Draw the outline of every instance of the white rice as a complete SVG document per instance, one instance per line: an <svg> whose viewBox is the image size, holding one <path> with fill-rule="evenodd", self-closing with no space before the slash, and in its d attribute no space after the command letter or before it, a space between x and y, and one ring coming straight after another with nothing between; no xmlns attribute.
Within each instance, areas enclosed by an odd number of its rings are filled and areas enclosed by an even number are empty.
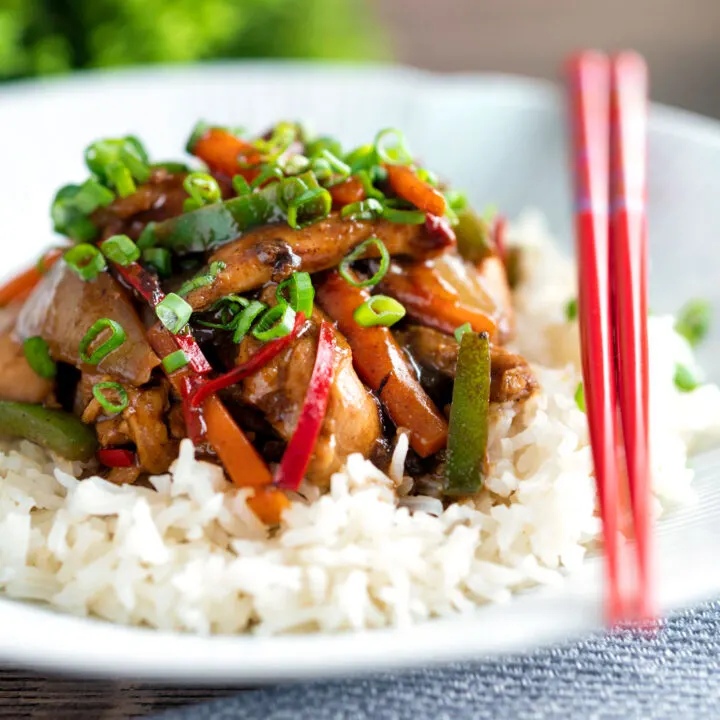
<svg viewBox="0 0 720 720"><path fill-rule="evenodd" d="M112 485L98 477L77 481L80 467L56 460L28 442L4 442L0 446L0 586L9 597L44 601L74 614L99 616L116 622L203 633L331 631L401 625L469 611L481 603L507 601L513 591L536 583L555 582L578 565L599 533L585 417L573 399L579 380L577 326L565 319L565 303L574 296L574 268L557 254L538 218L527 217L512 229L511 237L525 247L526 280L517 294L518 348L532 361L543 390L517 419L505 408L495 418L490 448L493 470L484 493L471 503L452 505L445 511L429 498L395 500L408 486L401 473L408 440L398 439L389 478L360 456L351 456L344 471L333 476L331 492L308 505L298 499L286 513L280 531L271 536L244 503L250 491L230 488L218 467L194 460L192 445L186 440L170 474L152 479L156 489ZM709 384L689 393L679 393L672 382L676 362L695 365L688 344L674 332L672 317L650 317L651 368L652 466L658 513L670 504L692 501L692 472L686 463L690 442L720 438L720 389Z"/></svg>

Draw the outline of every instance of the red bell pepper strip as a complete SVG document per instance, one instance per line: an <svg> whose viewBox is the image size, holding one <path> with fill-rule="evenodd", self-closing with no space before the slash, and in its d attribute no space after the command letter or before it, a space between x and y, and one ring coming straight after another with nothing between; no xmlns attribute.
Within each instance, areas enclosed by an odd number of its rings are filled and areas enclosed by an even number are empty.
<svg viewBox="0 0 720 720"><path fill-rule="evenodd" d="M301 483L311 459L326 412L333 376L333 362L335 357L336 345L335 333L329 322L321 321L316 358L303 405L296 428L287 446L274 480L276 486L283 489L296 491Z"/></svg>
<svg viewBox="0 0 720 720"><path fill-rule="evenodd" d="M43 273L36 265L16 276L0 287L0 308L13 301L18 301L26 299L31 292L42 278ZM49 270L60 258L63 251L59 249L54 249L45 254L41 260L45 271Z"/></svg>
<svg viewBox="0 0 720 720"><path fill-rule="evenodd" d="M391 165L387 164L383 167L387 170L389 184L397 195L415 205L418 209L437 216L444 216L447 210L447 204L444 196L428 183L420 179L410 167L399 165Z"/></svg>
<svg viewBox="0 0 720 720"><path fill-rule="evenodd" d="M135 261L126 266L113 263L113 267L124 280L135 290L153 307L163 300L165 296L156 278ZM175 345L184 352L190 366L195 373L202 375L209 373L212 369L211 365L207 361L192 335L188 332L187 334L172 335Z"/></svg>
<svg viewBox="0 0 720 720"><path fill-rule="evenodd" d="M208 397L223 389L231 386L248 376L258 371L287 347L297 336L305 323L305 315L301 312L297 312L293 329L287 336L270 341L246 361L232 370L214 379L203 382L190 394L189 403L192 408L199 408Z"/></svg>
<svg viewBox="0 0 720 720"><path fill-rule="evenodd" d="M133 467L137 465L137 457L135 453L129 450L123 449L117 449L107 448L98 450L96 455L99 462L109 468Z"/></svg>

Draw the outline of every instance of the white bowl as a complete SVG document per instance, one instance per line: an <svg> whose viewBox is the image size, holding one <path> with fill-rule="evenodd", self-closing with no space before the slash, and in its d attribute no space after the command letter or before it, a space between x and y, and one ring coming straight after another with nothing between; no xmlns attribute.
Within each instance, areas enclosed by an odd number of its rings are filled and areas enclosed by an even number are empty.
<svg viewBox="0 0 720 720"><path fill-rule="evenodd" d="M156 159L179 157L189 129L199 118L260 130L279 118L298 118L349 143L365 141L384 125L401 127L427 164L453 180L478 205L494 203L511 216L529 205L545 212L552 230L571 252L571 222L562 95L549 84L503 76L439 76L401 68L274 64L223 65L115 73L78 75L68 80L10 85L0 89L0 153L5 171L0 175L0 234L3 244L3 276L32 261L52 239L48 211L52 195L59 185L85 177L81 153L91 139L134 132L142 137ZM103 622L71 617L29 604L0 599L0 661L97 675L164 678L186 682L259 681L365 671L524 650L601 627L599 563L591 561L561 588L532 591L506 605L482 608L470 619L436 621L408 629L328 636L297 636L261 639L247 636L206 638L113 626ZM673 310L689 297L704 296L719 304L720 255L715 251L714 222L720 196L720 124L669 108L653 107L650 124L650 170L651 306L657 310ZM700 505L677 514L660 529L663 608L678 607L720 592L720 570L713 551L720 546L720 497L713 460L697 461ZM702 353L710 378L720 379L720 334L715 332Z"/></svg>

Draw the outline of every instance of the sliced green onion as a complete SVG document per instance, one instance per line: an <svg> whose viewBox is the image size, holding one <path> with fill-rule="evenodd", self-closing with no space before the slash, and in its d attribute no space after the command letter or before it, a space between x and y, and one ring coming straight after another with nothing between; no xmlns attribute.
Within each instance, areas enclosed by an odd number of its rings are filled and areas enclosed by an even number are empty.
<svg viewBox="0 0 720 720"><path fill-rule="evenodd" d="M55 231L65 235L76 241L87 241L92 239L97 235L98 229L88 216L97 209L109 205L114 198L114 194L102 185L95 178L91 178L81 185L67 185L58 190L51 205L51 216Z"/></svg>
<svg viewBox="0 0 720 720"><path fill-rule="evenodd" d="M332 207L332 198L329 192L323 188L309 189L304 193L290 202L288 206L287 215L287 223L294 229L300 229L325 218L328 216Z"/></svg>
<svg viewBox="0 0 720 720"><path fill-rule="evenodd" d="M106 262L101 252L93 245L82 243L71 248L64 254L64 259L68 266L78 274L83 280L88 281L97 277L99 273L104 271L107 267Z"/></svg>
<svg viewBox="0 0 720 720"><path fill-rule="evenodd" d="M235 192L239 197L250 194L252 190L246 179L241 175L235 175L232 179L232 185Z"/></svg>
<svg viewBox="0 0 720 720"><path fill-rule="evenodd" d="M353 150L344 157L344 161L351 169L351 173L354 174L361 170L369 171L372 166L377 165L378 161L378 156L374 145L364 145Z"/></svg>
<svg viewBox="0 0 720 720"><path fill-rule="evenodd" d="M172 261L170 251L165 248L151 248L143 250L142 255L143 261L154 268L160 277L167 278L172 274Z"/></svg>
<svg viewBox="0 0 720 720"><path fill-rule="evenodd" d="M376 198L368 198L368 199L346 205L341 209L341 217L353 220L371 220L382 215L383 211L383 205Z"/></svg>
<svg viewBox="0 0 720 720"><path fill-rule="evenodd" d="M36 336L25 339L23 344L24 354L30 366L35 373L41 377L47 379L51 379L55 377L57 370L56 364L50 356L48 344L42 337Z"/></svg>
<svg viewBox="0 0 720 720"><path fill-rule="evenodd" d="M289 305L283 304L279 304L265 311L258 321L252 333L255 338L264 342L286 336L291 332L294 326L296 312Z"/></svg>
<svg viewBox="0 0 720 720"><path fill-rule="evenodd" d="M696 347L707 335L710 327L712 311L711 305L707 300L697 299L689 302L679 311L675 326L676 332L686 338L692 347Z"/></svg>
<svg viewBox="0 0 720 720"><path fill-rule="evenodd" d="M263 303L254 299L236 316L233 325L233 342L238 345L249 331L252 324L259 315L264 312L267 306Z"/></svg>
<svg viewBox="0 0 720 720"><path fill-rule="evenodd" d="M196 144L201 138L205 136L212 127L206 121L198 121L192 130L190 135L186 143L185 149L188 154L193 154L194 148Z"/></svg>
<svg viewBox="0 0 720 720"><path fill-rule="evenodd" d="M157 237L155 233L155 228L156 224L154 221L150 221L144 227L136 243L137 247L141 250L145 250L152 247L156 244Z"/></svg>
<svg viewBox="0 0 720 720"><path fill-rule="evenodd" d="M675 386L680 392L690 392L699 387L700 383L694 372L688 367L679 363L678 362L675 366L674 378L673 378Z"/></svg>
<svg viewBox="0 0 720 720"><path fill-rule="evenodd" d="M186 355L181 349L171 353L162 359L162 364L166 373L170 374L181 368L186 366L188 362Z"/></svg>
<svg viewBox="0 0 720 720"><path fill-rule="evenodd" d="M185 177L183 181L183 187L190 197L185 200L183 204L183 211L188 212L204 206L219 202L222 198L221 190L216 180L210 174L199 172L192 172Z"/></svg>
<svg viewBox="0 0 720 720"><path fill-rule="evenodd" d="M210 311L220 311L220 318L224 325L215 326L208 323L200 323L210 327L218 327L218 329L230 329L230 325L241 310L249 305L251 301L236 294L230 294L221 298L212 305Z"/></svg>
<svg viewBox="0 0 720 720"><path fill-rule="evenodd" d="M298 128L297 124L285 121L281 121L274 127L270 138L266 140L261 138L253 142L254 147L259 150L267 161L271 161L275 160L283 154L298 137Z"/></svg>
<svg viewBox="0 0 720 720"><path fill-rule="evenodd" d="M266 164L261 167L260 173L252 182L250 187L254 189L259 187L270 180L282 180L284 176L283 170L277 164Z"/></svg>
<svg viewBox="0 0 720 720"><path fill-rule="evenodd" d="M583 412L586 412L586 407L584 391L583 383L579 382L574 395L574 399L578 408Z"/></svg>
<svg viewBox="0 0 720 720"><path fill-rule="evenodd" d="M434 187L437 187L439 183L439 180L436 174L429 170L425 168L418 168L416 171L416 176L422 181Z"/></svg>
<svg viewBox="0 0 720 720"><path fill-rule="evenodd" d="M305 149L308 156L313 157L319 155L323 150L327 150L337 157L342 157L342 147L338 140L329 136L322 136L306 143Z"/></svg>
<svg viewBox="0 0 720 720"><path fill-rule="evenodd" d="M284 174L289 175L295 175L306 171L311 165L310 159L304 155L298 153L289 156L281 165Z"/></svg>
<svg viewBox="0 0 720 720"><path fill-rule="evenodd" d="M467 196L463 192L455 190L447 190L444 194L446 201L447 207L455 212L459 212L465 210L468 205Z"/></svg>
<svg viewBox="0 0 720 720"><path fill-rule="evenodd" d="M373 198L377 200L383 200L385 197L381 191L374 187L373 182L368 171L363 169L356 172L354 174L360 181L363 186L365 193L368 198ZM384 171L381 167L380 169Z"/></svg>
<svg viewBox="0 0 720 720"><path fill-rule="evenodd" d="M120 235L114 235L101 243L100 248L103 253L109 260L122 266L126 266L136 261L140 256L140 251L135 244L127 235L122 234Z"/></svg>
<svg viewBox="0 0 720 720"><path fill-rule="evenodd" d="M147 182L150 172L147 153L138 139L133 136L128 136L124 138L100 140L94 143L85 150L85 158L88 169L106 184L115 187L120 196L124 197L134 192L136 188L135 182Z"/></svg>
<svg viewBox="0 0 720 720"><path fill-rule="evenodd" d="M380 325L390 327L405 316L406 311L402 304L392 298L382 295L374 295L357 308L353 314L355 320L361 327L370 327Z"/></svg>
<svg viewBox="0 0 720 720"><path fill-rule="evenodd" d="M92 391L93 395L98 402L108 414L116 414L121 412L127 408L129 403L128 395L123 386L116 382L101 382L94 385ZM106 396L105 391L111 391L119 397L119 402L114 403Z"/></svg>
<svg viewBox="0 0 720 720"><path fill-rule="evenodd" d="M349 176L351 172L350 166L344 162L332 152L329 149L325 148L315 157L324 159L332 170L345 177Z"/></svg>
<svg viewBox="0 0 720 720"><path fill-rule="evenodd" d="M565 310L566 317L568 321L572 321L576 319L578 314L578 302L575 297L567 302Z"/></svg>
<svg viewBox="0 0 720 720"><path fill-rule="evenodd" d="M424 212L413 210L403 210L389 207L386 205L383 209L381 216L388 221L401 224L409 224L416 225L423 224L426 220L426 215Z"/></svg>
<svg viewBox="0 0 720 720"><path fill-rule="evenodd" d="M206 271L187 281L185 281L177 291L177 295L181 297L186 297L192 290L212 284L217 277L218 273L225 269L226 265L223 261L214 261L209 266Z"/></svg>
<svg viewBox="0 0 720 720"><path fill-rule="evenodd" d="M107 318L101 318L93 324L82 339L79 346L79 355L82 362L92 365L97 365L109 354L120 347L126 341L126 334L122 326L114 320ZM106 329L111 331L110 337L88 355L87 352L92 344Z"/></svg>
<svg viewBox="0 0 720 720"><path fill-rule="evenodd" d="M392 128L388 128L380 131L375 138L375 150L380 161L384 163L395 165L407 165L411 164L413 159L407 146L403 133L396 129Z"/></svg>
<svg viewBox="0 0 720 720"><path fill-rule="evenodd" d="M338 268L339 274L351 285L355 287L370 287L379 283L388 271L390 262L390 255L384 243L378 237L371 237L360 244L345 257L341 262ZM367 251L370 247L376 247L380 255L380 266L373 276L365 280L360 281L354 277L350 267L354 262L364 257Z"/></svg>
<svg viewBox="0 0 720 720"><path fill-rule="evenodd" d="M192 307L181 297L174 293L169 293L161 302L156 305L155 310L157 316L162 323L171 333L175 335L179 334L188 322L192 314Z"/></svg>
<svg viewBox="0 0 720 720"><path fill-rule="evenodd" d="M460 343L463 335L468 332L472 332L472 328L471 323L467 322L462 325L456 328L454 332L455 339Z"/></svg>
<svg viewBox="0 0 720 720"><path fill-rule="evenodd" d="M306 272L294 272L292 276L280 284L276 290L276 297L279 303L289 304L295 312L303 312L307 318L311 317L313 309L314 289L310 275ZM290 298L284 297L286 290Z"/></svg>

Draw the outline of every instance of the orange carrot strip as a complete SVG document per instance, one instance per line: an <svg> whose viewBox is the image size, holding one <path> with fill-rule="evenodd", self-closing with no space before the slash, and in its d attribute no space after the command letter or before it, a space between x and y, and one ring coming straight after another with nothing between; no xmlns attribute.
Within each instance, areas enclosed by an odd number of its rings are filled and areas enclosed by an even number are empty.
<svg viewBox="0 0 720 720"><path fill-rule="evenodd" d="M43 277L43 273L39 270L37 266L33 266L22 273L16 276L0 287L0 307L4 306L13 301L25 300ZM50 269L62 255L62 250L56 249L50 251L44 256L42 261L46 269Z"/></svg>
<svg viewBox="0 0 720 720"><path fill-rule="evenodd" d="M254 496L247 499L247 504L260 520L267 525L277 525L281 519L282 511L290 506L290 501L282 491L273 488L257 489Z"/></svg>
<svg viewBox="0 0 720 720"><path fill-rule="evenodd" d="M365 190L361 181L356 176L351 176L344 181L328 189L333 199L333 206L338 209L346 205L364 200L366 196Z"/></svg>
<svg viewBox="0 0 720 720"><path fill-rule="evenodd" d="M445 447L447 440L447 423L424 390L410 369L403 353L387 327L378 326L365 328L357 324L353 316L354 310L371 296L366 290L351 286L334 270L316 289L317 302L338 323L338 328L350 344L356 369L361 379L375 391L395 424L410 430L410 444L419 455L426 457Z"/></svg>
<svg viewBox="0 0 720 720"><path fill-rule="evenodd" d="M456 328L466 323L470 324L474 332L487 332L491 338L496 337L498 329L496 321L478 308L471 307L465 304L444 285L440 283L432 268L423 263L393 263L390 270L383 279L381 286L382 291L401 302L407 310L408 314L419 322L451 335Z"/></svg>
<svg viewBox="0 0 720 720"><path fill-rule="evenodd" d="M241 169L239 163L255 163L261 161L258 152L251 144L220 128L210 128L205 134L196 141L191 150L192 154L204 161L211 170L222 173L230 177L241 173L247 180L249 176L254 177L257 173L256 169Z"/></svg>
<svg viewBox="0 0 720 720"><path fill-rule="evenodd" d="M388 180L395 193L420 209L433 215L441 216L445 214L447 207L445 198L441 193L426 182L417 177L414 171L407 166L393 165L385 165L388 175Z"/></svg>
<svg viewBox="0 0 720 720"><path fill-rule="evenodd" d="M207 429L206 434L208 440L217 453L228 475L234 484L240 487L262 487L272 483L272 476L267 466L220 400L215 396L210 396L204 404L204 417Z"/></svg>

